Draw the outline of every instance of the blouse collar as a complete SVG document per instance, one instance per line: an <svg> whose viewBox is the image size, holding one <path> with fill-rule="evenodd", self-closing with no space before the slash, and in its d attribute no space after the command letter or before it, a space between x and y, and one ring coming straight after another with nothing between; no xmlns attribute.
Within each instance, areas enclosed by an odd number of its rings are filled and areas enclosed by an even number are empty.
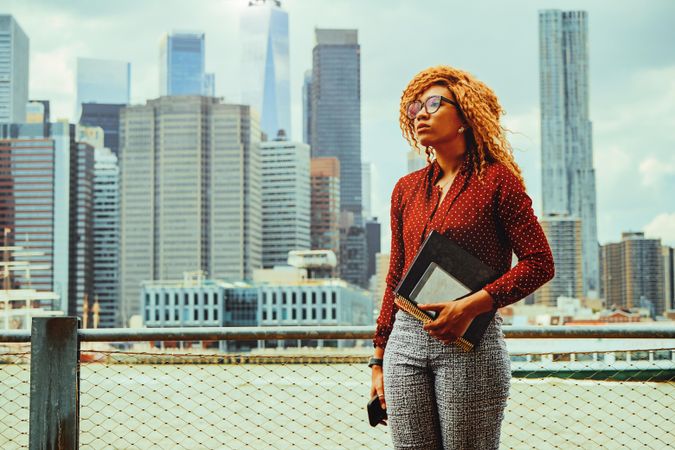
<svg viewBox="0 0 675 450"><path fill-rule="evenodd" d="M436 184L441 175L441 169L438 162L435 158L431 164L430 176L431 184L432 186ZM465 156L458 172L458 175L463 175L467 174L470 170L470 158Z"/></svg>

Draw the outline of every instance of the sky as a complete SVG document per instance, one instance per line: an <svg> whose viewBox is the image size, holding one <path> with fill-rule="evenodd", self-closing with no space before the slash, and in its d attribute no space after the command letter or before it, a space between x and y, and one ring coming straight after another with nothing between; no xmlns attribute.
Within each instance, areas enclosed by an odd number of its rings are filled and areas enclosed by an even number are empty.
<svg viewBox="0 0 675 450"><path fill-rule="evenodd" d="M361 50L362 127L362 160L374 163L376 184L372 193L373 212L383 222L383 251L389 247L389 197L396 180L405 174L407 146L398 127L399 100L404 87L417 72L440 63L468 70L495 90L506 112L503 122L524 176L537 215L541 210L541 180L538 37L538 11L542 9L586 10L589 18L590 103L597 196L598 238L601 244L620 241L623 231L644 231L647 237L661 238L664 244L675 246L675 26L675 2L670 0L630 1L568 1L522 0L505 1L393 0L282 0L282 7L289 12L292 119L292 139L302 138L302 87L304 71L311 69L314 28L357 28ZM30 99L50 99L54 118L74 118L76 57L91 57L129 61L132 66L132 103L139 104L158 95L159 40L164 33L174 31L203 31L206 35L206 72L216 72L216 94L229 102L240 102L240 57L239 18L248 0L69 0L3 0L0 13L13 14L30 39Z"/></svg>

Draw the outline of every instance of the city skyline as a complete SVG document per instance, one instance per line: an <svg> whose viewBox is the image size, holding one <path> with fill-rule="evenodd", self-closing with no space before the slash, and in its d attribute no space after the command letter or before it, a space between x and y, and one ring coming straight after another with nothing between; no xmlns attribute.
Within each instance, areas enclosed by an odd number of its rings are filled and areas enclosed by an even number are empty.
<svg viewBox="0 0 675 450"><path fill-rule="evenodd" d="M675 32L667 25L675 7L667 2L652 2L636 16L628 1L599 6L570 1L558 4L527 2L513 8L494 3L491 15L498 17L469 45L420 47L408 34L400 32L408 22L419 23L425 14L402 2L388 2L386 12L380 5L349 2L337 6L323 2L303 3L291 0L281 3L290 15L291 83L293 135L301 136L301 91L304 71L311 66L312 35L315 27L359 29L363 66L362 93L363 160L372 161L383 175L372 202L381 209L373 214L388 220L388 199L394 182L405 173L406 148L397 126L398 98L411 75L432 64L445 63L468 69L493 87L507 111L505 125L515 133L510 135L538 215L541 211L539 139L537 13L540 8L581 9L589 12L590 100L598 191L598 231L600 243L619 241L622 230L645 230L648 235L662 238L664 244L675 245L675 212L663 192L675 188L675 158L671 150L674 141L665 131L675 115L675 56L667 47ZM199 9L190 10L176 1L160 8L156 2L142 5L144 11L161 19L139 31L135 17L124 15L125 3L101 8L93 14L77 2L32 2L29 6L11 0L3 13L13 14L31 40L30 98L52 99L52 117L57 119L72 112L75 57L102 57L130 61L134 66L132 85L132 104L156 97L156 41L162 33L186 28L204 30L209 40L205 69L216 72L216 94L234 102L239 88L238 76L225 69L237 63L238 41L235 36L238 13L246 2L204 2ZM427 29L429 43L467 35L477 22L483 24L483 7L456 4L451 10L433 2L429 5L465 18L449 30L441 19ZM379 13L392 25L386 30L369 26L369 19ZM117 37L132 27L135 46L120 45ZM383 246L388 247L388 224L383 222ZM28 13L38 3L43 15ZM92 33L94 24L105 32ZM391 48L397 48L397 58L392 57Z"/></svg>

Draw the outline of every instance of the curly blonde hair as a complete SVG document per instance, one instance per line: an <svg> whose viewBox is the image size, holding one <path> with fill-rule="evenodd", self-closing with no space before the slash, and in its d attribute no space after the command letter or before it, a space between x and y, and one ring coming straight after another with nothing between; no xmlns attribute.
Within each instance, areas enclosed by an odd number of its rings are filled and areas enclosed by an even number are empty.
<svg viewBox="0 0 675 450"><path fill-rule="evenodd" d="M422 148L415 133L414 122L407 117L406 106L432 85L446 86L453 94L460 107L460 113L468 125L466 136L471 167L474 173L481 179L487 165L494 162L502 163L515 175L524 187L524 182L521 170L514 159L512 149L505 135L505 129L500 124L500 117L504 112L494 92L485 84L469 73L449 66L436 66L421 71L409 82L401 97L399 121L403 136L413 148L421 154ZM432 161L430 147L424 147L428 164Z"/></svg>

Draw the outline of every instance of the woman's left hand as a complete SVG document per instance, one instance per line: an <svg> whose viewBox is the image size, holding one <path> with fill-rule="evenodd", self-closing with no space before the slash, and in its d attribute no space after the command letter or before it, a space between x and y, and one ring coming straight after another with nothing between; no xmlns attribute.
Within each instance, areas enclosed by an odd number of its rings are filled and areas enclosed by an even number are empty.
<svg viewBox="0 0 675 450"><path fill-rule="evenodd" d="M438 313L437 318L422 327L432 336L446 344L453 342L458 337L463 336L473 320L477 315L468 308L468 303L463 299L444 303L426 304L422 304L418 305L420 309L427 311L434 311Z"/></svg>

